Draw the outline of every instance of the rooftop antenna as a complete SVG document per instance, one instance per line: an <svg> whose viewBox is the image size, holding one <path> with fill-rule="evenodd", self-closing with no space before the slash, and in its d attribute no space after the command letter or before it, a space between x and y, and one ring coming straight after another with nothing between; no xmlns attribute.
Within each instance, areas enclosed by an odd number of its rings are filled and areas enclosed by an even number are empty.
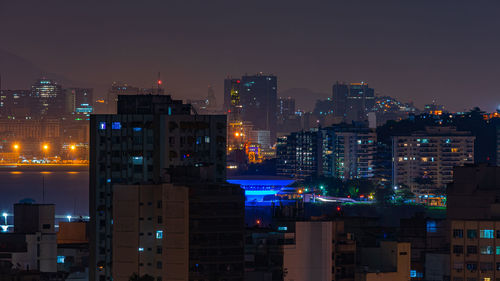
<svg viewBox="0 0 500 281"><path fill-rule="evenodd" d="M162 73L158 72L157 88L157 94L160 95L160 88L163 82L162 82L161 78L161 74Z"/></svg>

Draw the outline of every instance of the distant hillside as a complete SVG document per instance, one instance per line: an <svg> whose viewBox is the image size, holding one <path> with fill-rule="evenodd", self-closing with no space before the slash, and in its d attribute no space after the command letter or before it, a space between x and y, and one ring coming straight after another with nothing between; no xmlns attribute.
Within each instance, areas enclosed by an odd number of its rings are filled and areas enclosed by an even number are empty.
<svg viewBox="0 0 500 281"><path fill-rule="evenodd" d="M317 99L325 99L332 96L330 93L323 93L313 92L312 90L305 88L293 88L282 91L277 95L280 97L293 97L296 101L296 108L301 110L312 111L315 105Z"/></svg>
<svg viewBox="0 0 500 281"><path fill-rule="evenodd" d="M57 82L65 87L79 86L83 84L67 79L66 77L43 70L36 66L31 62L14 54L1 50L0 51L0 73L2 77L2 89L28 89L33 82L37 79L44 76L45 77L56 80Z"/></svg>

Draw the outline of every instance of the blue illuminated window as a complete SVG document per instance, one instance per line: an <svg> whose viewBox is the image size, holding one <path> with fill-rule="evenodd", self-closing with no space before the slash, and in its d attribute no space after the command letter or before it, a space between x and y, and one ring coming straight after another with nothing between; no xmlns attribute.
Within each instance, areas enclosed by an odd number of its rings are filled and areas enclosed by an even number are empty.
<svg viewBox="0 0 500 281"><path fill-rule="evenodd" d="M133 157L132 159L132 163L135 165L142 165L143 163L143 157L141 156L137 156L139 157Z"/></svg>
<svg viewBox="0 0 500 281"><path fill-rule="evenodd" d="M417 274L416 270L411 270L410 272L410 276L411 278L415 278L417 275Z"/></svg>
<svg viewBox="0 0 500 281"><path fill-rule="evenodd" d="M287 226L280 226L279 228L278 226L278 231L287 231Z"/></svg>
<svg viewBox="0 0 500 281"><path fill-rule="evenodd" d="M113 130L117 130L121 129L121 123L119 122L113 122L112 124L112 128Z"/></svg>
<svg viewBox="0 0 500 281"><path fill-rule="evenodd" d="M491 239L495 238L494 237L494 230L480 230L480 238Z"/></svg>
<svg viewBox="0 0 500 281"><path fill-rule="evenodd" d="M106 128L106 122L100 122L99 125L99 129L101 130L105 130Z"/></svg>
<svg viewBox="0 0 500 281"><path fill-rule="evenodd" d="M162 239L163 237L163 231L162 230L158 230L157 232L156 230L156 239Z"/></svg>
<svg viewBox="0 0 500 281"><path fill-rule="evenodd" d="M107 183L111 183L111 179L107 179Z"/></svg>
<svg viewBox="0 0 500 281"><path fill-rule="evenodd" d="M138 127L134 127L133 130L133 131L138 132L142 131L142 128Z"/></svg>
<svg viewBox="0 0 500 281"><path fill-rule="evenodd" d="M171 107L168 107L168 115L172 115L172 111Z"/></svg>
<svg viewBox="0 0 500 281"><path fill-rule="evenodd" d="M432 233L436 233L437 231L437 226L436 221L429 220L428 222L427 220L427 232Z"/></svg>
<svg viewBox="0 0 500 281"><path fill-rule="evenodd" d="M65 263L65 256L57 256L57 263L61 264Z"/></svg>
<svg viewBox="0 0 500 281"><path fill-rule="evenodd" d="M143 252L144 250L144 248L140 247L138 249L139 252Z"/></svg>

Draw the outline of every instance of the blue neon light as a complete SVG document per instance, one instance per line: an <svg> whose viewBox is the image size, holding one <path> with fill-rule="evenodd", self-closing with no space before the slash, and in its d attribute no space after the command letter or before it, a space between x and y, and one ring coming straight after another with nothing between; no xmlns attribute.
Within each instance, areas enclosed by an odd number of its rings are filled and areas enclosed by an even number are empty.
<svg viewBox="0 0 500 281"><path fill-rule="evenodd" d="M113 130L117 130L121 129L121 123L119 122L113 122L112 124L112 128Z"/></svg>

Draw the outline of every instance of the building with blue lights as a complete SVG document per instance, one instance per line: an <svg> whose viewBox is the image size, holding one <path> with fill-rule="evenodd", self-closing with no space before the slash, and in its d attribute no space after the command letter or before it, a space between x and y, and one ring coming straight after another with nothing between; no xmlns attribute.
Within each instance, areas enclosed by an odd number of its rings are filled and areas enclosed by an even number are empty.
<svg viewBox="0 0 500 281"><path fill-rule="evenodd" d="M273 201L275 195L279 193L282 189L292 184L294 180L283 178L250 178L252 177L247 178L243 177L244 178L232 178L227 180L228 183L240 185L245 192L246 200L247 204L268 201Z"/></svg>
<svg viewBox="0 0 500 281"><path fill-rule="evenodd" d="M69 88L64 90L65 94L66 103L65 104L65 108L66 112L70 114L83 115L89 115L94 112L93 103L93 89L83 88Z"/></svg>

